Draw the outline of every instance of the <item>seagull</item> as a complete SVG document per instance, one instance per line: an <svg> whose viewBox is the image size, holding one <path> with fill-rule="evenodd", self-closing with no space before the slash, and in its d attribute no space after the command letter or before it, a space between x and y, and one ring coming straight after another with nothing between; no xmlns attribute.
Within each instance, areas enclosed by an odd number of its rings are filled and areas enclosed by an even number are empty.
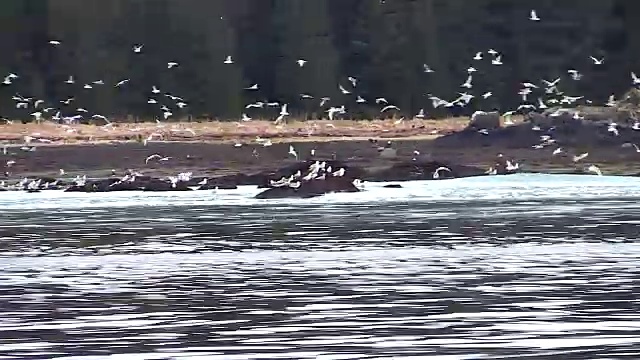
<svg viewBox="0 0 640 360"><path fill-rule="evenodd" d="M167 159L163 161L165 161L169 159L168 157L165 158L158 154L154 154L149 156L145 159L145 164L148 164L148 162L154 159L161 159L158 161L162 161L162 159Z"/></svg>
<svg viewBox="0 0 640 360"><path fill-rule="evenodd" d="M542 81L546 86L548 88L552 88L556 86L561 79L562 78L556 78L555 80L551 81L549 81L542 79Z"/></svg>
<svg viewBox="0 0 640 360"><path fill-rule="evenodd" d="M73 77L74 76L69 76L67 80L66 79L65 83L70 84L74 84L75 82L75 81Z"/></svg>
<svg viewBox="0 0 640 360"><path fill-rule="evenodd" d="M257 83L249 87L245 88L245 90L258 90L259 86Z"/></svg>
<svg viewBox="0 0 640 360"><path fill-rule="evenodd" d="M492 92L487 92L485 93L481 96L485 99L486 99L492 96Z"/></svg>
<svg viewBox="0 0 640 360"><path fill-rule="evenodd" d="M531 10L529 19L533 21L540 21L540 19L537 14L536 11L537 10Z"/></svg>
<svg viewBox="0 0 640 360"><path fill-rule="evenodd" d="M228 56L227 56L224 62L224 64L233 64L233 60L231 55L230 55Z"/></svg>
<svg viewBox="0 0 640 360"><path fill-rule="evenodd" d="M432 68L428 67L430 66L426 64L423 64L423 71L426 73L431 73L435 72Z"/></svg>
<svg viewBox="0 0 640 360"><path fill-rule="evenodd" d="M638 78L636 74L633 72L631 72L631 76L633 85L639 85L640 83L640 78Z"/></svg>
<svg viewBox="0 0 640 360"><path fill-rule="evenodd" d="M354 88L356 87L357 83L357 79L355 77L349 76L347 78L350 83L351 83Z"/></svg>
<svg viewBox="0 0 640 360"><path fill-rule="evenodd" d="M614 123L612 123L608 125L607 131L612 133L616 136L619 136L619 132L616 126L618 125Z"/></svg>
<svg viewBox="0 0 640 360"><path fill-rule="evenodd" d="M129 79L126 79L122 80L117 83L116 83L114 87L119 87L130 81Z"/></svg>
<svg viewBox="0 0 640 360"><path fill-rule="evenodd" d="M570 75L573 81L578 81L582 78L582 74L577 71L578 70L572 69L567 70L567 71Z"/></svg>
<svg viewBox="0 0 640 360"><path fill-rule="evenodd" d="M482 60L482 52L477 52L473 58L473 60Z"/></svg>
<svg viewBox="0 0 640 360"><path fill-rule="evenodd" d="M420 109L418 113L415 116L415 118L423 119L425 116L425 114L424 109Z"/></svg>
<svg viewBox="0 0 640 360"><path fill-rule="evenodd" d="M594 173L599 176L601 176L603 175L600 169L595 165L590 165L587 169L587 171Z"/></svg>
<svg viewBox="0 0 640 360"><path fill-rule="evenodd" d="M577 162L585 158L590 154L588 153L584 153L573 157L573 161L576 162Z"/></svg>
<svg viewBox="0 0 640 360"><path fill-rule="evenodd" d="M366 103L366 100L359 95L358 94L356 101L356 103Z"/></svg>
<svg viewBox="0 0 640 360"><path fill-rule="evenodd" d="M296 61L299 66L299 67L303 67L307 62L306 60L300 59Z"/></svg>
<svg viewBox="0 0 640 360"><path fill-rule="evenodd" d="M242 113L242 115L240 116L242 116L241 120L244 121L250 121L253 119L246 114L247 113Z"/></svg>
<svg viewBox="0 0 640 360"><path fill-rule="evenodd" d="M51 40L50 39L49 44L56 46L61 44L61 42L56 40Z"/></svg>
<svg viewBox="0 0 640 360"><path fill-rule="evenodd" d="M133 48L132 47L134 53L139 53L141 52L144 45L142 44L138 44L140 45L134 45Z"/></svg>
<svg viewBox="0 0 640 360"><path fill-rule="evenodd" d="M291 145L290 144L288 154L293 156L297 159L298 159L298 155L293 146Z"/></svg>
<svg viewBox="0 0 640 360"><path fill-rule="evenodd" d="M384 98L380 97L382 98L377 98L376 97L375 102L378 104L385 103L383 104L388 104L388 101Z"/></svg>
<svg viewBox="0 0 640 360"><path fill-rule="evenodd" d="M98 114L94 114L93 116L92 114L92 118L102 119L103 120L108 122L108 118L106 116Z"/></svg>
<svg viewBox="0 0 640 360"><path fill-rule="evenodd" d="M335 177L342 177L344 176L346 171L345 168L341 168L334 172L332 172L332 176Z"/></svg>
<svg viewBox="0 0 640 360"><path fill-rule="evenodd" d="M468 89L472 88L472 75L468 75L468 76L466 80L461 86L461 87L470 88Z"/></svg>
<svg viewBox="0 0 640 360"><path fill-rule="evenodd" d="M604 58L600 59L598 59L592 56L590 56L591 59L594 63L594 65L599 65L603 63L604 62Z"/></svg>
<svg viewBox="0 0 640 360"><path fill-rule="evenodd" d="M323 97L322 96L321 101L319 105L321 107L325 105L330 99L329 97Z"/></svg>
<svg viewBox="0 0 640 360"><path fill-rule="evenodd" d="M177 62L168 62L167 64L167 68L170 69L179 65Z"/></svg>
<svg viewBox="0 0 640 360"><path fill-rule="evenodd" d="M492 65L501 65L503 64L501 60L502 56L500 55L499 55L494 59L492 61Z"/></svg>
<svg viewBox="0 0 640 360"><path fill-rule="evenodd" d="M397 106L393 105L388 105L384 107L379 111L382 113L389 110L394 109L398 111L400 111L400 110Z"/></svg>
<svg viewBox="0 0 640 360"><path fill-rule="evenodd" d="M334 114L336 113L340 113L344 112L344 105L340 107L331 107L331 108L327 110L328 116L331 121L334 119Z"/></svg>
<svg viewBox="0 0 640 360"><path fill-rule="evenodd" d="M351 92L346 89L341 85L339 85L339 89L342 93L343 94L347 95L351 93Z"/></svg>
<svg viewBox="0 0 640 360"><path fill-rule="evenodd" d="M279 116L286 116L290 115L287 109L288 105L289 104L284 104L283 106L282 104L281 110L279 114L281 115Z"/></svg>
<svg viewBox="0 0 640 360"><path fill-rule="evenodd" d="M451 170L449 168L445 167L441 166L443 167L438 167L434 172L432 176L434 180L435 179L439 179L440 177L440 172L442 171L446 171L451 172Z"/></svg>

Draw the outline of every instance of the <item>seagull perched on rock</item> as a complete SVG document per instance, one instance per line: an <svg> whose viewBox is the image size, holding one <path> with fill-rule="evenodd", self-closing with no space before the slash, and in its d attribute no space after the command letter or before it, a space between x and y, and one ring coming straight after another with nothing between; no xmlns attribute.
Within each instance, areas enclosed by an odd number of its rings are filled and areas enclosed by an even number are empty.
<svg viewBox="0 0 640 360"><path fill-rule="evenodd" d="M540 21L540 19L537 14L536 10L531 10L529 19L533 21Z"/></svg>

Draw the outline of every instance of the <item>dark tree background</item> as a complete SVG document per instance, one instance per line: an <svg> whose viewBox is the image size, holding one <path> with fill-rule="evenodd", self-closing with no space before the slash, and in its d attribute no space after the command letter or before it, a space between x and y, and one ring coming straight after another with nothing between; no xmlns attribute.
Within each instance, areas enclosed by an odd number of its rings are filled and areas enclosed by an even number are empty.
<svg viewBox="0 0 640 360"><path fill-rule="evenodd" d="M178 117L187 115L224 119L238 119L247 103L277 101L288 104L291 115L313 117L325 116L327 107L345 105L351 117L372 117L380 108L373 99L384 97L410 115L423 108L431 112L429 93L452 101L458 96L470 65L478 69L471 92L476 97L468 109L509 109L518 105L520 82L563 77L562 90L601 103L612 93L622 93L630 87L630 71L640 71L640 0L240 0L1 0L0 5L0 77L12 73L21 76L10 85L0 85L0 115L7 117L27 117L30 112L15 108L14 94L45 100L49 106L60 107L59 101L74 96L74 106L60 109L68 116L79 106L110 116L161 117L163 104ZM491 47L502 54L504 66L492 66L486 52ZM585 75L582 81L570 82L566 70L575 68ZM182 97L188 106L179 110L165 92ZM543 21L528 21L530 9L536 9ZM589 56L605 57L604 65L595 67ZM86 90L83 86L102 79L106 83ZM478 50L486 53L483 61L471 60ZM321 97L332 98L323 109L318 106ZM133 44L145 44L142 53L132 51ZM118 89L113 84L125 78L131 81ZM479 96L489 90L495 95L485 100ZM163 90L161 95L150 93L153 85ZM167 69L168 61L179 62L179 67ZM367 104L356 103L358 94L368 100ZM156 95L159 104L149 105L148 99ZM353 92L342 95L338 83ZM228 54L234 58L233 64L223 63ZM77 81L73 84L64 83L71 74ZM297 66L297 59L308 60L304 67ZM50 46L49 40L60 40L60 46ZM423 63L436 70L426 74ZM348 77L359 79L354 89ZM257 82L259 90L244 90ZM314 99L302 99L301 94L311 95ZM269 115L278 115L276 107Z"/></svg>

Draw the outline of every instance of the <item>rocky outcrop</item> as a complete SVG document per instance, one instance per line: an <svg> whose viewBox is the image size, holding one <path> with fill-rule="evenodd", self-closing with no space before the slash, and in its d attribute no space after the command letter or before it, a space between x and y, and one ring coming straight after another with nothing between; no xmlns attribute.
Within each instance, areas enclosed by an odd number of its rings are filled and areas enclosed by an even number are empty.
<svg viewBox="0 0 640 360"><path fill-rule="evenodd" d="M361 191L353 183L353 179L342 177L330 177L325 179L305 181L300 183L300 186L296 188L288 186L273 187L266 190L257 195L256 198L261 199L294 198L310 198L332 193L346 192L351 193Z"/></svg>
<svg viewBox="0 0 640 360"><path fill-rule="evenodd" d="M501 128L500 115L498 112L491 112L477 111L473 113L473 114L467 127L468 130L473 130L478 131L483 129L488 130L493 130Z"/></svg>

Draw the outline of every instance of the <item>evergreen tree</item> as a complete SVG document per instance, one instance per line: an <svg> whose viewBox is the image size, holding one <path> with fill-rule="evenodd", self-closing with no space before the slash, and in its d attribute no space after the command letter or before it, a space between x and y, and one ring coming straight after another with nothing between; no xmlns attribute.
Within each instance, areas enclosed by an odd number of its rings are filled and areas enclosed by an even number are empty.
<svg viewBox="0 0 640 360"><path fill-rule="evenodd" d="M281 101L292 105L290 109L303 109L305 116L309 116L311 112L318 111L319 97L331 97L335 98L338 93L338 54L333 44L327 2L323 1L300 1L274 0L274 25L277 36L275 45L279 50L279 55L275 70L275 95ZM315 100L301 99L301 93L313 96ZM304 66L298 66L298 60L305 60Z"/></svg>

